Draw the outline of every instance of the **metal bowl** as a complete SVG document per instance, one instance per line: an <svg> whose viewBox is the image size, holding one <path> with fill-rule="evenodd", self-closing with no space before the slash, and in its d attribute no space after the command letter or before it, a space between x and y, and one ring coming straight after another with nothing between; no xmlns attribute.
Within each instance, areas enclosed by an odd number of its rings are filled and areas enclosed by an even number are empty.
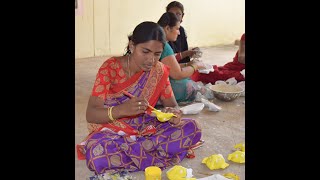
<svg viewBox="0 0 320 180"><path fill-rule="evenodd" d="M214 96L218 99L222 100L223 101L232 101L238 98L244 91L241 87L237 85L221 84L218 84L210 86L210 88L213 92Z"/></svg>

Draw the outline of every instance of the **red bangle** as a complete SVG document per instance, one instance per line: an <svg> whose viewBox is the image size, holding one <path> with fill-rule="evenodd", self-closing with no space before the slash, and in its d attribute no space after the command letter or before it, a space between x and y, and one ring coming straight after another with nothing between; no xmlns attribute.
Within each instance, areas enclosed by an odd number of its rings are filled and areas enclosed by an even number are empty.
<svg viewBox="0 0 320 180"><path fill-rule="evenodd" d="M178 62L182 59L181 53L177 53L176 56L175 56Z"/></svg>

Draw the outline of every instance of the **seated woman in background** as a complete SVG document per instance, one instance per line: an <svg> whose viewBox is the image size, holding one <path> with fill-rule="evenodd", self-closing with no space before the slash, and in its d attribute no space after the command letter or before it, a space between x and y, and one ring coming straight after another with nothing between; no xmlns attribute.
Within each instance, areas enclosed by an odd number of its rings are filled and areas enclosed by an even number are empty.
<svg viewBox="0 0 320 180"><path fill-rule="evenodd" d="M186 103L194 101L196 97L197 92L195 87L196 83L188 78L199 69L206 68L202 62L191 62L187 65L183 64L179 64L175 57L174 53L172 49L168 43L168 41L175 41L179 34L180 22L176 15L170 12L165 12L161 17L157 23L163 28L166 35L166 39L167 43L165 44L164 49L161 55L160 60L163 64L165 64L170 67L170 81L173 91L175 97L178 103Z"/></svg>
<svg viewBox="0 0 320 180"><path fill-rule="evenodd" d="M171 47L172 48L179 63L185 63L190 62L190 58L194 55L195 55L197 51L196 49L198 48L194 48L190 50L188 50L188 48L187 37L184 29L180 24L179 32L180 30L180 33L177 38L176 41L170 41L168 42ZM176 1L173 1L169 3L166 8L166 12L170 12L174 13L177 17L181 25L184 14L184 7L180 2Z"/></svg>
<svg viewBox="0 0 320 180"><path fill-rule="evenodd" d="M86 160L89 170L93 171L97 174L101 174L107 172L126 170L131 171L142 171L149 166L157 166L163 169L169 166L178 164L186 157L188 150L200 140L201 136L201 131L195 120L188 118L181 118L181 111L175 108L178 105L175 99L168 79L169 73L168 67L159 61L160 56L166 42L164 30L158 24L151 22L143 22L136 27L130 37L127 52L124 56L116 57L112 57L104 62L98 71L91 95L88 103L86 116L90 133L78 149ZM171 112L178 116L172 118L166 122L160 122L155 117L150 115L150 109L148 105L154 106L159 98L164 106L166 112ZM135 96L131 98L124 94L124 90ZM155 132L150 131L150 127L157 130Z"/></svg>
<svg viewBox="0 0 320 180"><path fill-rule="evenodd" d="M245 69L245 35L244 33L241 37L239 48L232 62L229 62L222 66L213 65L214 72L210 72L209 74L205 74L197 72L192 75L191 78L194 81L200 81L204 83L208 83L215 84L216 81L221 80L225 81L226 80L233 77L239 82L240 81L244 81L245 77L241 74L241 71Z"/></svg>

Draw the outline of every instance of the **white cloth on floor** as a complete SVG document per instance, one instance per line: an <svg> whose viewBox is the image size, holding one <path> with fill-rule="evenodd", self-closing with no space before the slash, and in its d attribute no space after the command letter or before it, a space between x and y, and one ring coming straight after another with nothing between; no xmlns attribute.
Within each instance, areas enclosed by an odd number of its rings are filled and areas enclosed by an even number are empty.
<svg viewBox="0 0 320 180"><path fill-rule="evenodd" d="M230 179L225 177L219 174L215 174L204 178L197 179L200 180L232 180Z"/></svg>

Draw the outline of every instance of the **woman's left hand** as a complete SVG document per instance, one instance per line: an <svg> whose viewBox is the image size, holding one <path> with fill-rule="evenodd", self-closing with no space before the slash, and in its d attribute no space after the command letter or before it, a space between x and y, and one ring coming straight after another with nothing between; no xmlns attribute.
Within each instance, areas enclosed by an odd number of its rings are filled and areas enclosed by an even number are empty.
<svg viewBox="0 0 320 180"><path fill-rule="evenodd" d="M182 115L182 111L179 109L178 109L171 107L166 107L161 111L168 113L172 113L176 115L178 117L173 117L167 122L169 122L175 126L178 126L180 124Z"/></svg>

